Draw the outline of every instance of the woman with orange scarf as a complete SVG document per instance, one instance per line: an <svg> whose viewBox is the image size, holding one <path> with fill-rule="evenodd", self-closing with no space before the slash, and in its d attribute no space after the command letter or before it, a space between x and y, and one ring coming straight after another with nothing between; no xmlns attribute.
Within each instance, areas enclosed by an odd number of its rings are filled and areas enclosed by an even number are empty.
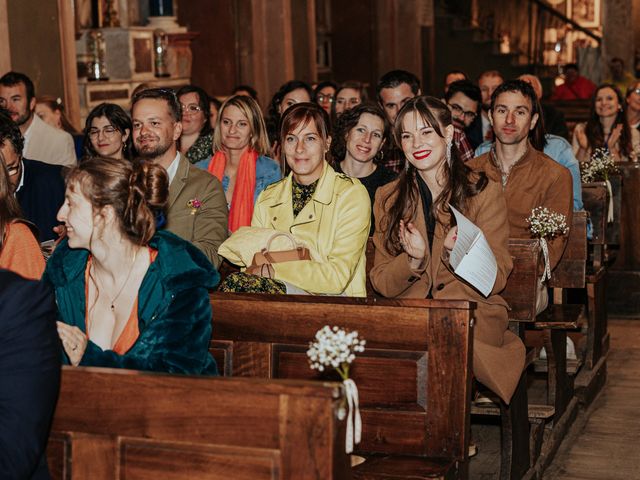
<svg viewBox="0 0 640 480"><path fill-rule="evenodd" d="M281 179L281 172L277 163L267 156L270 148L263 117L257 103L248 96L237 95L229 98L222 105L216 123L213 141L213 156L210 160L202 161L195 165L208 171L222 182L229 208L229 231L233 232L242 226L250 226L255 201L265 187Z"/></svg>

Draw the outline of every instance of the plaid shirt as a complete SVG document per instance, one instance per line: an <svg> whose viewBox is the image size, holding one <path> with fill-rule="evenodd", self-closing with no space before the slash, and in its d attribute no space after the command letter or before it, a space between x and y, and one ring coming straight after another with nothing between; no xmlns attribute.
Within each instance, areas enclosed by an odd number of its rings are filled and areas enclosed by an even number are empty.
<svg viewBox="0 0 640 480"><path fill-rule="evenodd" d="M474 158L474 151L466 135L462 129L455 125L454 124L454 129L453 140L458 150L461 160L466 163L470 159Z"/></svg>

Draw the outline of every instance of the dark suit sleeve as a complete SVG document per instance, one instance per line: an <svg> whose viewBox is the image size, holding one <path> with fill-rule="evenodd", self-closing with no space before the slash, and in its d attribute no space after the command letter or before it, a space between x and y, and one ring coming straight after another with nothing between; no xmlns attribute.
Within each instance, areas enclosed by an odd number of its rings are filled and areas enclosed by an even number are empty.
<svg viewBox="0 0 640 480"><path fill-rule="evenodd" d="M57 398L60 378L60 346L55 324L55 303L51 290L41 282L29 281L6 271L0 271L0 323L2 327L0 335L0 478L31 478L35 473L42 474L41 469L46 470L46 465L42 459Z"/></svg>

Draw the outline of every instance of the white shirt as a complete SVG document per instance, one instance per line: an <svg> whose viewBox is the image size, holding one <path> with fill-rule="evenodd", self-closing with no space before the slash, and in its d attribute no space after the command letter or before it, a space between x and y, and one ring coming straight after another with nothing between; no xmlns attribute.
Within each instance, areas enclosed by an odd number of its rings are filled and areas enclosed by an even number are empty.
<svg viewBox="0 0 640 480"><path fill-rule="evenodd" d="M169 178L169 184L171 184L176 175L179 163L180 153L181 152L177 152L176 156L170 165L166 170Z"/></svg>
<svg viewBox="0 0 640 480"><path fill-rule="evenodd" d="M41 161L42 162L56 165L75 165L77 162L74 144L72 136L68 133L64 131L53 127L47 124L36 115L34 115L31 123L25 133L25 142L23 150L23 156L28 159Z"/></svg>

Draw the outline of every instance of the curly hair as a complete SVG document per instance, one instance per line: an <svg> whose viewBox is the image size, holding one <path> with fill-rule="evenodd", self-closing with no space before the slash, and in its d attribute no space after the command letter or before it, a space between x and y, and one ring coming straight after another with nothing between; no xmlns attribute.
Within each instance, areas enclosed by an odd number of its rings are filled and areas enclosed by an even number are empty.
<svg viewBox="0 0 640 480"><path fill-rule="evenodd" d="M358 123L362 115L366 113L373 115L379 118L383 121L383 141L388 141L390 134L390 127L385 114L378 105L371 103L363 103L343 113L338 119L334 127L333 131L331 149L331 157L334 164L338 163L344 159L346 155L347 146L346 138L349 133ZM374 159L376 163L380 160L378 156L382 150L382 147Z"/></svg>

